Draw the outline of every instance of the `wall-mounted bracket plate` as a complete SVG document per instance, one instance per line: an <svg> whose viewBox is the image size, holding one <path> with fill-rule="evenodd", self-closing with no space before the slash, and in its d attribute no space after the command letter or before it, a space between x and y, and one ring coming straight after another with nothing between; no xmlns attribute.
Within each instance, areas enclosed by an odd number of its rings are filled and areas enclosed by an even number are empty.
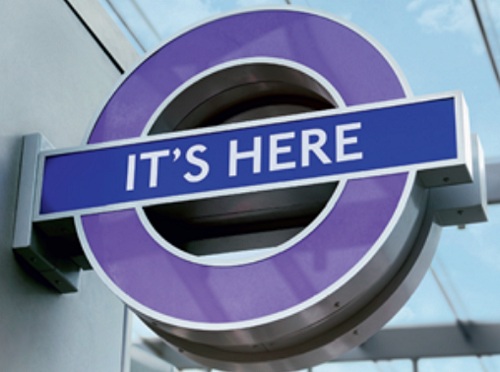
<svg viewBox="0 0 500 372"><path fill-rule="evenodd" d="M32 134L23 137L19 184L14 235L12 247L15 255L23 267L28 267L28 271L36 273L38 278L42 278L47 285L61 293L74 292L78 290L79 274L81 269L90 269L90 265L86 259L77 238L72 218L44 222L35 224L33 221L35 201L35 190L37 182L39 152L53 148L41 134Z"/></svg>

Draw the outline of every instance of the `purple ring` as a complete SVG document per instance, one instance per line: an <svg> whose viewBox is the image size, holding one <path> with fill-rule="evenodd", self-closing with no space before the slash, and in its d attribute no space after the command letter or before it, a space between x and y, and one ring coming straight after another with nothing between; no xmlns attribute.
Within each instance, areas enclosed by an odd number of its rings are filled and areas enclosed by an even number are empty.
<svg viewBox="0 0 500 372"><path fill-rule="evenodd" d="M87 251L99 272L112 282L120 297L130 306L140 312L147 310L174 320L217 324L252 320L275 314L299 305L329 288L358 263L380 237L395 212L406 184L407 173L349 181L329 215L308 235L287 250L268 258L256 262L234 266L209 266L184 260L162 248L145 229L134 209L82 216L82 229L88 244ZM282 9L257 11L232 15L202 25L175 38L144 60L120 85L104 107L87 142L96 143L140 136L153 113L174 90L194 76L219 64L243 58L262 57L278 58L299 63L319 73L336 88L347 106L405 97L405 92L397 73L381 52L369 41L351 28L319 15Z"/></svg>

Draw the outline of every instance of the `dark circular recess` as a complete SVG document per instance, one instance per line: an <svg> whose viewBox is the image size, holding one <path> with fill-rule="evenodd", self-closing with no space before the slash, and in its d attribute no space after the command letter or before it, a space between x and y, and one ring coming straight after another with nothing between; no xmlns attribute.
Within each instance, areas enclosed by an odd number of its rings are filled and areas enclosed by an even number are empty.
<svg viewBox="0 0 500 372"><path fill-rule="evenodd" d="M156 206L145 208L145 213L156 231L177 248L197 256L241 250L269 247L279 245L297 234L315 218L331 197L336 187L335 183L324 184L258 192ZM196 80L166 104L154 122L148 134L152 135L167 132L192 129L334 108L338 105L328 90L312 77L292 67L268 62L251 62L227 67Z"/></svg>

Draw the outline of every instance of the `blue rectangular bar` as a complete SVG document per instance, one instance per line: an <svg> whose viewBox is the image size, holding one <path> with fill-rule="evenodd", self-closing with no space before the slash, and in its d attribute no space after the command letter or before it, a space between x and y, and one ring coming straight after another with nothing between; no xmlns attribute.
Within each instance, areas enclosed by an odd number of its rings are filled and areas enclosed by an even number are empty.
<svg viewBox="0 0 500 372"><path fill-rule="evenodd" d="M211 129L157 137L138 138L137 143L111 144L105 147L44 156L39 215L107 207L117 209L121 204L134 202L140 205L189 199L276 187L291 184L307 184L337 180L361 172L392 169L400 171L406 167L426 167L438 162L457 159L457 140L455 96L422 101L411 101L361 110L357 109L314 113L309 116L286 117L283 121L222 126Z"/></svg>

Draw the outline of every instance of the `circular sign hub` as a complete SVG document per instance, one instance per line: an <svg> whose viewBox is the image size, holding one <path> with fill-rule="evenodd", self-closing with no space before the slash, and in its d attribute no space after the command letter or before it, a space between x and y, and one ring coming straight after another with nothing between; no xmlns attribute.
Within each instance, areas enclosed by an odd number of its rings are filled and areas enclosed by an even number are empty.
<svg viewBox="0 0 500 372"><path fill-rule="evenodd" d="M401 295L401 286L416 287L414 275L409 285L406 279L411 269L405 265L415 262L410 253L421 231L426 192L417 185L414 172L340 181L329 200L323 200L298 234L280 238L272 251L261 251L248 260L220 261L197 257L180 249L159 234L157 230L174 230L176 213L196 220L206 209L229 220L234 210L251 225L263 216L252 217L253 207L265 209L274 202L286 209L280 217L293 215L290 196L314 199L324 186L272 194L234 197L230 204L207 200L201 209L190 204L170 209L169 225L146 217L141 207L77 217L79 234L93 267L114 292L154 330L169 342L201 362L221 369L280 370L301 368L335 356L364 341L395 313L407 295ZM286 9L272 10L266 9L223 17L197 27L173 39L146 58L126 76L104 107L88 139L89 144L140 137L162 132L278 114L376 102L404 97L409 94L402 76L389 57L378 45L350 26L322 15ZM179 241L185 241L190 233L172 231ZM252 201L252 207L244 206L243 200ZM245 245L241 238L235 249ZM330 193L336 186L330 185L326 192Z"/></svg>

